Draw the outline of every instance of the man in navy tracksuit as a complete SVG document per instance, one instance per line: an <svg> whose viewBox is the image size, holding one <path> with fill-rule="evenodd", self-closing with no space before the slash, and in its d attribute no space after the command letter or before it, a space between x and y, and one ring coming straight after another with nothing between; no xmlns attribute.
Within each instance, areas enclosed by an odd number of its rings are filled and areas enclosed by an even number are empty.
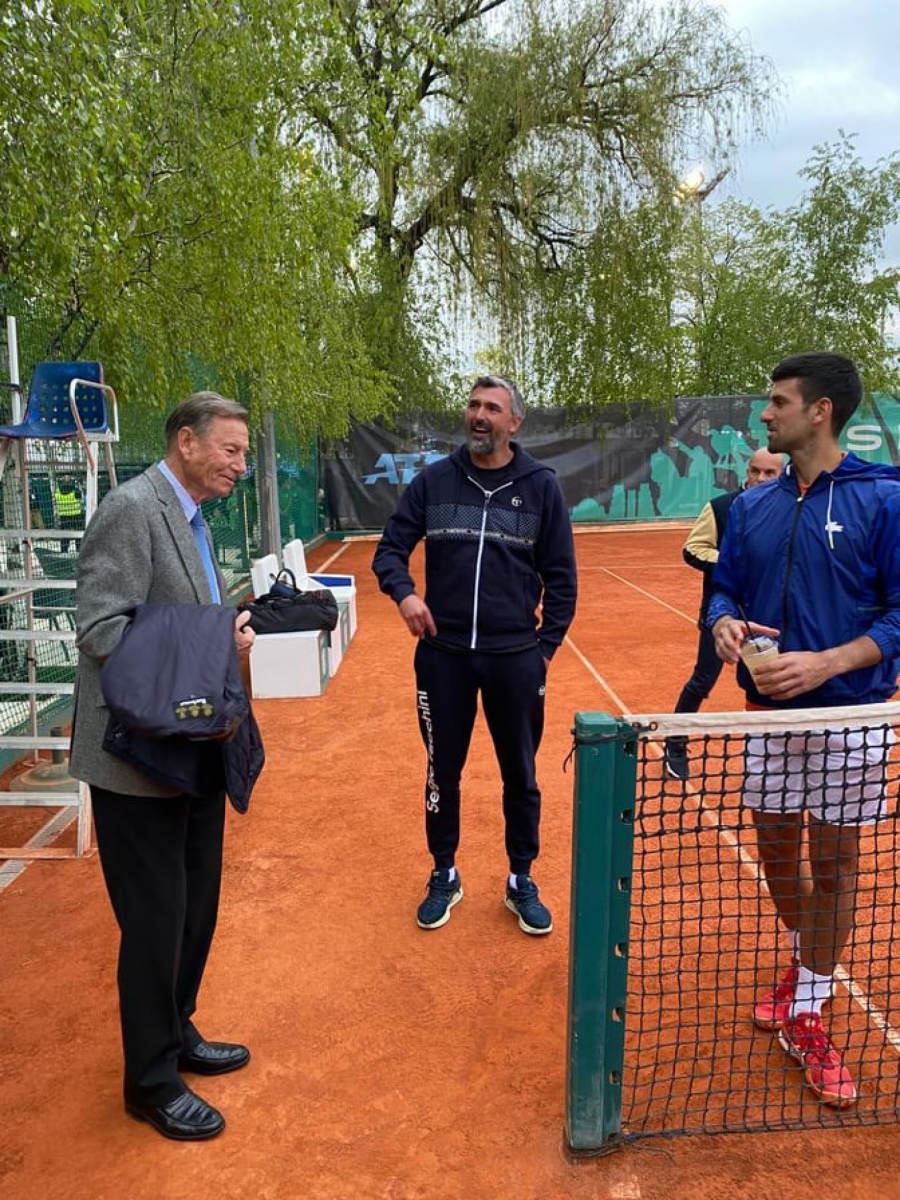
<svg viewBox="0 0 900 1200"><path fill-rule="evenodd" d="M464 891L454 862L459 840L460 780L471 740L479 692L501 772L509 874L505 902L527 934L549 934L553 921L529 872L539 850L540 797L534 761L542 737L547 667L573 619L576 595L576 570L570 518L554 473L511 440L525 417L523 399L516 385L502 376L483 376L473 386L464 416L467 444L419 473L404 493L379 542L372 564L382 590L395 601L411 633L420 640L415 655L418 721L428 758L424 800L427 843L435 864L416 921L422 929L444 926ZM425 597L418 596L409 569L410 553L423 537L425 541Z"/></svg>
<svg viewBox="0 0 900 1200"><path fill-rule="evenodd" d="M759 665L753 678L741 662L737 678L746 691L748 708L783 709L866 705L886 701L894 694L900 660L900 469L869 463L839 449L838 435L860 402L863 388L853 363L837 354L809 353L786 358L773 372L769 402L762 414L771 451L790 455L790 465L776 481L743 493L732 504L716 570L708 620L721 658L736 663L747 633L777 636L781 654ZM752 1012L756 1026L777 1032L782 1046L803 1068L807 1084L822 1103L844 1108L857 1100L856 1084L822 1021L822 1009L832 995L834 971L853 929L861 828L886 816L886 757L894 737L889 721L871 717L858 728L838 717L831 732L819 728L747 739L743 802L752 812L763 873L791 949L791 964L773 992L758 997Z"/></svg>

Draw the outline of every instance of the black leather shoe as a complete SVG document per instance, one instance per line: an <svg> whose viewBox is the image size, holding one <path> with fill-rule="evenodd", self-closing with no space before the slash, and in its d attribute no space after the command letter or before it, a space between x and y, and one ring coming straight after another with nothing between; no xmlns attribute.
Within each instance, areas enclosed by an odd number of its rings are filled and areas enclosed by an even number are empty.
<svg viewBox="0 0 900 1200"><path fill-rule="evenodd" d="M250 1059L250 1052L248 1048L239 1044L219 1042L210 1042L202 1040L189 1050L183 1052L178 1059L178 1071L183 1072L191 1072L204 1075L217 1075L237 1070L247 1065Z"/></svg>
<svg viewBox="0 0 900 1200"><path fill-rule="evenodd" d="M125 1098L125 1110L134 1118L148 1122L165 1137L176 1140L202 1140L214 1137L225 1128L225 1120L221 1113L189 1089L166 1105L156 1105L133 1099Z"/></svg>

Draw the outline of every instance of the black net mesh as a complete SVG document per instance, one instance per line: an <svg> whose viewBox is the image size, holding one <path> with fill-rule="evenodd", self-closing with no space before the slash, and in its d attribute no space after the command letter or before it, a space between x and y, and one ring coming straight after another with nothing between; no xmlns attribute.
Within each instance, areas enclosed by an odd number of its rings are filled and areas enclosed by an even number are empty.
<svg viewBox="0 0 900 1200"><path fill-rule="evenodd" d="M894 725L842 726L837 715L834 724L790 732L692 732L666 739L657 732L642 732L639 743L622 1119L624 1136L773 1130L897 1121L900 1008L892 975L897 905L897 784L900 773ZM793 942L778 911L802 928L800 954L806 967L824 976L834 961L834 997L824 1004L819 1022L798 1015L818 1007L814 989L811 1003L794 987ZM748 803L763 806L758 816Z"/></svg>

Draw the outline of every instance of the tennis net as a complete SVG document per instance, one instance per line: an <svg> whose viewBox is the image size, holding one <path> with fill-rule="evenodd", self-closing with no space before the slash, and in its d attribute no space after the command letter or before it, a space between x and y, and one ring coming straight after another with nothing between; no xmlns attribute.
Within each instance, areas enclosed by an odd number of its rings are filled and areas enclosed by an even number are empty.
<svg viewBox="0 0 900 1200"><path fill-rule="evenodd" d="M599 1153L643 1137L896 1123L900 1088L900 1006L893 951L900 918L897 857L900 704L837 709L670 715L577 714L574 732L575 783L566 1134L574 1154ZM761 997L772 993L791 964L792 942L777 914L797 908L797 862L802 864L803 963L824 975L835 959L833 998L822 1008L822 1027L845 1067L838 1074L819 1037L802 1064L783 1049L778 1028L786 1010L754 1010ZM666 748L686 751L687 779L675 778L666 767ZM770 1015L765 1029L753 1020Z"/></svg>

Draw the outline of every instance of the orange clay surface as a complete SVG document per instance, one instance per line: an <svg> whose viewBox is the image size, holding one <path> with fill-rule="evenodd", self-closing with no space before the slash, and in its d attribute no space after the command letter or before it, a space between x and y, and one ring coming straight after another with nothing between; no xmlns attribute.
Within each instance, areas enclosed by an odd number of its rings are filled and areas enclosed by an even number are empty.
<svg viewBox="0 0 900 1200"><path fill-rule="evenodd" d="M413 919L430 866L422 831L423 754L413 707L412 642L392 603L378 593L370 568L372 540L324 544L310 554L311 565L356 575L360 629L323 697L255 703L269 758L246 817L229 812L220 924L200 999L197 1024L209 1038L245 1040L254 1055L246 1071L196 1083L228 1119L224 1135L206 1144L172 1144L123 1114L115 980L117 935L96 859L33 862L0 891L0 1196L13 1200L645 1200L826 1196L835 1200L900 1200L900 1131L896 1127L651 1140L598 1159L572 1163L564 1148L572 772L562 772L576 711L670 710L693 664L700 577L681 562L684 527L579 532L580 604L571 635L551 665L545 737L538 764L544 798L543 851L533 871L555 916L552 936L529 939L502 904L505 871L498 775L489 741L480 718L464 778L462 842L458 860L466 895L443 929L421 932ZM0 844L19 845L40 823L35 810L0 809ZM739 708L740 695L727 669L708 708Z"/></svg>

